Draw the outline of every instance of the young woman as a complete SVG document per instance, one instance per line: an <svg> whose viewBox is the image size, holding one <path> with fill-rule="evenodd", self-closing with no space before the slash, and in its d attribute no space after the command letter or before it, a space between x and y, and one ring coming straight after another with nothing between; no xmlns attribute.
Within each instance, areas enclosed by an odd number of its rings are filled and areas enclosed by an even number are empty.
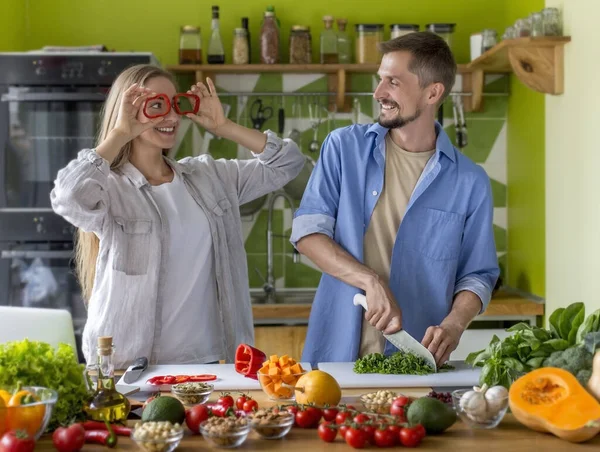
<svg viewBox="0 0 600 452"><path fill-rule="evenodd" d="M200 98L199 112L185 115L213 134L232 140L251 150L255 158L248 160L215 160L208 155L174 161L164 153L175 144L175 135L181 119L175 107L176 87L170 74L155 66L139 65L126 70L115 80L105 103L97 148L80 150L78 157L58 172L51 198L54 211L78 228L76 264L84 298L88 305L88 319L84 329L82 350L88 363L95 360L97 337L111 335L115 344L115 367L126 368L136 357L145 356L153 363L207 363L221 360L232 361L238 343L253 343L253 325L244 243L238 206L284 186L300 172L305 160L294 141L280 139L269 131L265 133L237 125L226 118L212 82L198 83L187 92ZM164 116L149 114L161 111Z"/></svg>

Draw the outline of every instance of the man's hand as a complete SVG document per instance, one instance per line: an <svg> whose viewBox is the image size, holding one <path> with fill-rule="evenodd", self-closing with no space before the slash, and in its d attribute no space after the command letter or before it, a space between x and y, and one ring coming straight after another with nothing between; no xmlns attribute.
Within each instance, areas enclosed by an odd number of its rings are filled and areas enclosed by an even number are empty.
<svg viewBox="0 0 600 452"><path fill-rule="evenodd" d="M457 347L463 331L460 327L442 322L442 324L438 326L430 326L426 331L422 343L433 355L437 365L440 366L446 362L451 354Z"/></svg>
<svg viewBox="0 0 600 452"><path fill-rule="evenodd" d="M373 326L386 334L391 334L400 330L402 326L402 316L401 311L388 285L382 282L377 279L365 289L368 309L365 314L365 319Z"/></svg>

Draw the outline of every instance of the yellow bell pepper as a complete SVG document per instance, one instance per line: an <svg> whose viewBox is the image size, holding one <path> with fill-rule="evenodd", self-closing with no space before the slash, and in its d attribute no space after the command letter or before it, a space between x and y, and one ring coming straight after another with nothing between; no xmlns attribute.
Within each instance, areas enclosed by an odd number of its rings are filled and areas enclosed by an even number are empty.
<svg viewBox="0 0 600 452"><path fill-rule="evenodd" d="M28 407L26 406L38 402L37 398L30 392L26 390L19 390L10 398L8 405L8 420L7 424L9 430L26 430L31 436L35 435L40 428L44 419L45 413L45 405L41 404Z"/></svg>
<svg viewBox="0 0 600 452"><path fill-rule="evenodd" d="M0 438L2 437L7 430L7 411L6 404L3 397L0 397Z"/></svg>
<svg viewBox="0 0 600 452"><path fill-rule="evenodd" d="M4 402L4 406L8 405L9 402L12 396L13 395L9 392L5 390L0 390L0 399Z"/></svg>

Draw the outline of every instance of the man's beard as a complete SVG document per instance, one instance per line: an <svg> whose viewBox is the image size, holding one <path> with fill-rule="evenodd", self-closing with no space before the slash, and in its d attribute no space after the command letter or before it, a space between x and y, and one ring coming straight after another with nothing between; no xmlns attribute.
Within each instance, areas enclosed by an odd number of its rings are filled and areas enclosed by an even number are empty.
<svg viewBox="0 0 600 452"><path fill-rule="evenodd" d="M398 115L392 118L384 119L381 112L378 118L378 123L383 127L391 129L396 128L401 128L414 121L419 118L422 112L420 108L418 107L413 115L407 117L403 117L398 114ZM396 103L396 109L398 106Z"/></svg>

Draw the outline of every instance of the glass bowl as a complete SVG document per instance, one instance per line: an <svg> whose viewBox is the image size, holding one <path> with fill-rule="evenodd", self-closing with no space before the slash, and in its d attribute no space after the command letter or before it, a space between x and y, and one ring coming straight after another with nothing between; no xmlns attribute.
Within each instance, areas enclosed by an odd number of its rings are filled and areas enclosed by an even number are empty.
<svg viewBox="0 0 600 452"><path fill-rule="evenodd" d="M461 405L461 400L464 394L473 389L469 388L467 389L460 389L452 392L452 401L454 409L462 421L466 423L469 427L479 429L489 429L497 427L507 412L508 406L508 396L501 399L496 399L498 405L499 405L498 409L491 412L488 410L485 415L475 415L465 410L464 403Z"/></svg>
<svg viewBox="0 0 600 452"><path fill-rule="evenodd" d="M403 395L402 394L387 390L378 390L378 391L369 393L361 394L357 400L364 406L366 411L378 414L390 414L390 410L392 405L392 401L396 398Z"/></svg>
<svg viewBox="0 0 600 452"><path fill-rule="evenodd" d="M282 438L288 434L294 425L295 419L294 414L287 412L280 412L275 415L278 419L277 420L257 419L255 418L251 419L250 424L252 428L258 435L264 439L277 439Z"/></svg>
<svg viewBox="0 0 600 452"><path fill-rule="evenodd" d="M207 402L214 389L214 386L206 383L182 383L178 384L172 385L171 390L172 395L176 397L184 406L193 406Z"/></svg>
<svg viewBox="0 0 600 452"><path fill-rule="evenodd" d="M19 400L21 404L17 406L4 406L8 404L4 403L0 409L0 437L6 432L12 430L24 430L37 441L44 432L52 416L53 410L58 398L58 393L54 390L49 388L36 386L25 386L17 388L16 386L2 386L0 396L2 399L15 397ZM29 399L35 400L33 403L29 403Z"/></svg>
<svg viewBox="0 0 600 452"><path fill-rule="evenodd" d="M200 432L207 442L216 447L221 448L236 448L243 444L248 437L251 427L249 423L244 425L237 425L220 433L216 433L212 431L207 430L207 423L210 421L205 421L200 424Z"/></svg>
<svg viewBox="0 0 600 452"><path fill-rule="evenodd" d="M308 372L307 371L297 374L271 376L264 374L258 373L257 378L263 391L270 400L282 402L295 400L294 391L294 387L299 378Z"/></svg>
<svg viewBox="0 0 600 452"><path fill-rule="evenodd" d="M137 424L131 435L131 437L137 445L140 448L149 452L171 452L178 447L184 435L184 429L180 426L176 427L169 422L147 422L143 424ZM152 437L151 435L145 434L144 429L149 427L153 424L159 426L166 430L168 428L169 431L165 431L160 437Z"/></svg>

